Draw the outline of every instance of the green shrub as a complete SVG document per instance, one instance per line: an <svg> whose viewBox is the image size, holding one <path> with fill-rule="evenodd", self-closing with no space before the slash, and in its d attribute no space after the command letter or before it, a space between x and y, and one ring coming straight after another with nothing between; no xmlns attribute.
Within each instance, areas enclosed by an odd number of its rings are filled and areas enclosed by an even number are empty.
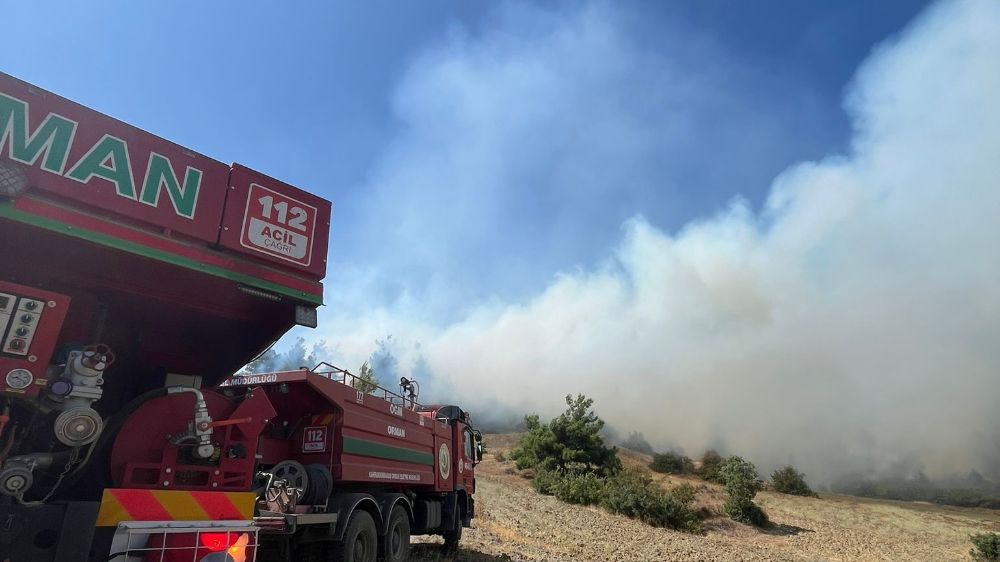
<svg viewBox="0 0 1000 562"><path fill-rule="evenodd" d="M694 490L691 486L683 487L676 488L665 494L662 498L657 509L659 513L658 518L663 526L694 533L699 533L703 531L703 526L697 511L693 508Z"/></svg>
<svg viewBox="0 0 1000 562"><path fill-rule="evenodd" d="M702 532L702 525L692 505L694 497L693 488L687 487L676 493L667 493L655 483L647 473L633 469L627 469L608 479L602 504L607 509L613 512L641 520L653 526L674 528L691 532Z"/></svg>
<svg viewBox="0 0 1000 562"><path fill-rule="evenodd" d="M561 474L556 470L537 470L532 480L532 485L536 491L544 495L550 495L568 503L585 505L600 504L604 497L605 482L602 478L592 473L572 474Z"/></svg>
<svg viewBox="0 0 1000 562"><path fill-rule="evenodd" d="M696 490L692 485L684 483L673 488L668 493L678 501L685 504L693 504L696 496Z"/></svg>
<svg viewBox="0 0 1000 562"><path fill-rule="evenodd" d="M617 456L617 449L606 447L600 433L605 424L591 409L594 401L580 394L575 398L567 394L566 401L568 407L566 411L546 424L542 424L537 415L526 416L525 421L528 430L510 456L519 469L534 468L557 471L563 474L570 472L581 473L592 472L602 475L612 475L621 469L621 463Z"/></svg>
<svg viewBox="0 0 1000 562"><path fill-rule="evenodd" d="M736 521L757 526L761 526L767 523L767 515L752 500L761 487L760 483L757 479L757 471L753 464L737 456L732 456L719 469L719 478L723 481L727 494L727 499L724 505L724 512L732 519Z"/></svg>
<svg viewBox="0 0 1000 562"><path fill-rule="evenodd" d="M604 497L605 489L605 480L591 473L582 474L568 474L561 477L554 487L554 495L559 499L568 503L586 505L599 504Z"/></svg>
<svg viewBox="0 0 1000 562"><path fill-rule="evenodd" d="M805 480L805 475L799 472L790 465L774 471L771 476L771 483L774 490L783 493L792 495L818 497L818 496L808 485Z"/></svg>
<svg viewBox="0 0 1000 562"><path fill-rule="evenodd" d="M974 560L982 562L995 562L1000 561L1000 534L996 533L979 533L969 536L974 546L970 551L970 555Z"/></svg>
<svg viewBox="0 0 1000 562"><path fill-rule="evenodd" d="M650 467L653 471L662 473L675 474L688 474L693 472L694 468L691 459L678 453L672 452L668 452L660 454L654 454Z"/></svg>
<svg viewBox="0 0 1000 562"><path fill-rule="evenodd" d="M654 501L654 484L649 476L635 469L626 469L608 481L605 496L605 500L602 505L613 512L635 518L641 518L651 511L651 507Z"/></svg>
<svg viewBox="0 0 1000 562"><path fill-rule="evenodd" d="M558 472L551 470L539 469L536 470L532 479L532 485L535 490L541 494L546 495L555 495L555 491L562 477Z"/></svg>
<svg viewBox="0 0 1000 562"><path fill-rule="evenodd" d="M696 473L704 480L717 483L723 483L719 474L719 470L725 461L715 450L707 450L702 457L700 466Z"/></svg>

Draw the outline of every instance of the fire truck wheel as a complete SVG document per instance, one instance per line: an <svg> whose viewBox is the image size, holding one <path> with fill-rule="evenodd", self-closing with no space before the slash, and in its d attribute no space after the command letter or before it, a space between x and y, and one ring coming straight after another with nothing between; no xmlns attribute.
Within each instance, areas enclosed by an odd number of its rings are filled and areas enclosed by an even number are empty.
<svg viewBox="0 0 1000 562"><path fill-rule="evenodd" d="M455 528L450 531L445 531L442 535L444 539L444 544L443 548L446 553L453 553L457 551L459 542L460 542L462 535L462 522L460 517L455 517Z"/></svg>
<svg viewBox="0 0 1000 562"><path fill-rule="evenodd" d="M410 548L410 526L409 517L404 507L400 505L396 505L391 512L387 533L385 537L384 550L384 558L385 562L407 562Z"/></svg>
<svg viewBox="0 0 1000 562"><path fill-rule="evenodd" d="M360 508L352 513L342 541L334 544L332 550L332 560L339 562L376 562L378 555L378 536L376 526L371 515Z"/></svg>

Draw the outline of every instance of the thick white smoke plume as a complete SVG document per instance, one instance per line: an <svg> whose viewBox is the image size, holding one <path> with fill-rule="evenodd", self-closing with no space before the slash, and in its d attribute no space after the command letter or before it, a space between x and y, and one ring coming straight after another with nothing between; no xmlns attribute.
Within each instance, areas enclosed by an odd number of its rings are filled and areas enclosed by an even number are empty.
<svg viewBox="0 0 1000 562"><path fill-rule="evenodd" d="M717 215L668 234L640 216L629 221L615 254L597 267L560 274L545 290L522 302L483 304L444 328L412 320L412 306L374 311L349 327L336 321L323 332L346 353L391 332L397 342L420 342L420 348L399 347L403 368L420 356L437 389L446 389L475 411L503 407L552 415L561 410L563 394L582 392L595 398L598 413L622 430L641 430L657 449L675 445L696 456L708 447L745 455L766 468L789 461L821 480L852 470L885 470L902 461L917 460L930 475L977 469L989 476L1000 476L1000 74L1000 3L990 0L945 3L932 8L896 40L879 48L859 70L844 103L856 129L849 152L790 168L774 181L765 208L758 212L737 200Z"/></svg>

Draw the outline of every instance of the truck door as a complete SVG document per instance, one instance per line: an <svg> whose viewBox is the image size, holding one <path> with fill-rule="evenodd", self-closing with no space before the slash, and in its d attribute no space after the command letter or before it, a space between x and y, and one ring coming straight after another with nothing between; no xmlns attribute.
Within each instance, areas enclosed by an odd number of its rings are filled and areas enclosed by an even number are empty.
<svg viewBox="0 0 1000 562"><path fill-rule="evenodd" d="M434 435L434 442L435 455L434 462L435 466L436 490L441 491L452 491L455 489L453 463L454 465L455 452L452 447L453 440L439 435Z"/></svg>
<svg viewBox="0 0 1000 562"><path fill-rule="evenodd" d="M461 450L458 456L458 477L459 483L468 493L475 493L475 488L474 467L476 463L476 443L471 429L463 424L460 431Z"/></svg>

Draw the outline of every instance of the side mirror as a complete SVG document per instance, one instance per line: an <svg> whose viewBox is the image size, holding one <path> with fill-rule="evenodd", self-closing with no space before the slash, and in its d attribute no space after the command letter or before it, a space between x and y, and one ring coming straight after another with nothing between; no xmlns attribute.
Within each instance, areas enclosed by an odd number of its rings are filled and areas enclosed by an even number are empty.
<svg viewBox="0 0 1000 562"><path fill-rule="evenodd" d="M476 458L477 462L481 462L485 451L485 447L483 443L483 436L481 432L477 430L474 430L473 435L476 444L475 451Z"/></svg>

